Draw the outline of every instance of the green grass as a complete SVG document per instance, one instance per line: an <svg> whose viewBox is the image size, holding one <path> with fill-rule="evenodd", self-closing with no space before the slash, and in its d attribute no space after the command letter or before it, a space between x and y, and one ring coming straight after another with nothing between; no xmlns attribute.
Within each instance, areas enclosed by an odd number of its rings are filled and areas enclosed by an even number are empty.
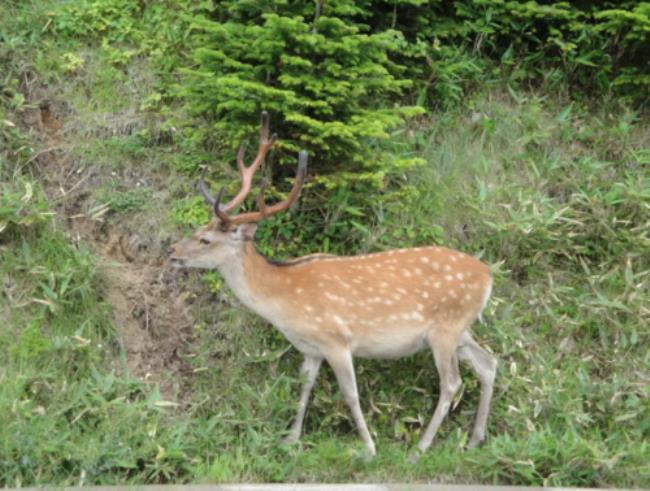
<svg viewBox="0 0 650 491"><path fill-rule="evenodd" d="M138 109L160 81L136 60L114 62L96 39L49 36L42 26L65 2L0 4L0 28L14 51L1 50L0 71L6 74L0 99L0 409L0 484L5 486L183 482L443 481L541 485L650 487L649 453L650 419L649 283L650 279L650 155L648 118L623 106L585 107L547 95L506 89L476 96L468 108L450 109L395 134L390 144L397 156L425 158L426 165L390 178L395 192L362 209L350 191L341 190L329 205L317 205L319 190L306 190L304 213L289 213L261 227L260 248L277 256L328 249L347 253L440 242L483 257L495 266L496 286L484 325L475 326L477 337L497 355L500 363L487 443L479 449L463 451L478 399L478 383L468 370L463 370L464 398L443 425L432 449L414 466L405 458L431 414L437 397L437 376L429 353L393 362L359 360L356 367L364 412L378 447L377 459L367 462L329 367L320 374L308 411L304 436L299 444L286 448L278 444L295 411L300 357L271 326L242 308L215 273L191 274L179 282L192 295L193 339L181 353L189 369L182 377L183 397L177 406L164 399L157 387L129 375L119 334L121 327L113 322L100 260L68 233L64 210L45 198L50 168L37 168L29 158L45 144L19 122L33 101L20 99L19 81L26 63L33 65L42 80L68 94L71 113L66 123L78 140L64 155L93 173L90 203L110 203L112 222L127 228L150 222L160 224L161 238L182 223L193 225L206 219L204 206L192 197L192 145L151 137L168 131L164 114ZM53 61L65 53L84 54L98 71L90 76ZM134 117L140 122L131 132L95 116L117 110L113 123Z"/></svg>

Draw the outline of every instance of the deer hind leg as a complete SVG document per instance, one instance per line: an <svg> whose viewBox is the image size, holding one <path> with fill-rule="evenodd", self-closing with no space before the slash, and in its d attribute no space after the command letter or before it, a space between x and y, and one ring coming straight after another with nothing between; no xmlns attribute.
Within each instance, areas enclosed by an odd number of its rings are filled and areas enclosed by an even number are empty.
<svg viewBox="0 0 650 491"><path fill-rule="evenodd" d="M449 411L450 406L454 397L461 385L461 380L458 365L458 361L455 350L455 346L450 343L443 344L440 339L434 339L430 334L429 342L432 349L440 381L440 396L431 420L422 437L418 445L419 452L424 452L429 448L432 443L440 425ZM418 458L414 453L413 458Z"/></svg>
<svg viewBox="0 0 650 491"><path fill-rule="evenodd" d="M289 431L288 435L284 438L283 442L287 444L296 442L300 437L302 430L303 422L309 398L320 368L323 359L306 355L300 369L300 374L303 381L299 402L297 415Z"/></svg>
<svg viewBox="0 0 650 491"><path fill-rule="evenodd" d="M368 457L374 457L376 453L375 445L371 437L361 410L351 352L348 349L329 353L325 355L328 362L332 368L336 377L345 400L350 409L359 434L367 449Z"/></svg>
<svg viewBox="0 0 650 491"><path fill-rule="evenodd" d="M490 404L492 396L497 363L496 358L480 346L472 337L467 330L462 336L460 340L460 345L457 350L458 357L462 360L470 363L474 371L478 376L480 380L481 390L478 408L473 430L471 438L468 444L468 448L472 448L481 443L484 439L487 420L490 410Z"/></svg>

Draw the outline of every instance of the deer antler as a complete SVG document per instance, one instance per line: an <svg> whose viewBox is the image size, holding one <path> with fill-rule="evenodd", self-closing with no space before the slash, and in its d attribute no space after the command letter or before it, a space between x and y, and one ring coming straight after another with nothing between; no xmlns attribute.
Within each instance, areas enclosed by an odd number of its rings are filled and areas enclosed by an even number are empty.
<svg viewBox="0 0 650 491"><path fill-rule="evenodd" d="M269 139L269 117L267 111L262 111L261 116L260 141L257 155L251 165L247 167L244 162L247 142L242 142L237 154L237 164L240 172L241 184L240 190L234 198L222 208L226 213L231 211L242 203L250 192L254 175L264 162L266 155L277 139L277 135L273 134ZM215 202L215 198L211 197L204 180L206 169L205 167L199 181L198 186L200 192L209 204L214 206Z"/></svg>
<svg viewBox="0 0 650 491"><path fill-rule="evenodd" d="M277 135L273 134L269 139L269 117L267 112L263 111L261 115L260 141L257 155L250 166L246 167L244 160L247 145L246 141L241 143L237 156L237 163L240 173L241 181L242 185L240 190L234 198L230 202L223 206L223 211L227 213L231 211L242 203L250 192L252 183L252 179L254 175L264 162L266 155L277 139Z"/></svg>
<svg viewBox="0 0 650 491"><path fill-rule="evenodd" d="M259 211L244 213L230 217L229 213L243 202L251 190L253 176L263 163L267 153L277 139L277 135L273 134L269 139L269 119L267 111L263 111L261 117L260 143L257 155L251 165L246 167L244 160L247 143L243 142L238 150L237 161L241 179L241 188L235 197L225 205L220 204L224 191L223 186L215 198L211 196L204 179L207 168L203 169L198 185L199 192L213 208L216 215L221 221L221 228L225 230L237 224L257 221L285 210L291 206L298 197L306 176L308 156L307 152L303 150L299 152L299 162L295 181L288 198L267 208L264 199L264 193L266 186L266 180L262 179L260 186L260 192L257 199Z"/></svg>
<svg viewBox="0 0 650 491"><path fill-rule="evenodd" d="M286 199L268 207L264 200L264 193L266 186L266 180L263 179L260 185L260 191L257 200L259 211L243 213L232 217L228 216L224 209L219 207L219 200L222 189L219 194L214 205L215 212L222 222L222 227L226 229L238 224L243 223L256 222L276 214L289 208L295 202L299 195L305 180L307 170L308 156L307 152L303 150L299 152L299 162L295 180L293 186Z"/></svg>

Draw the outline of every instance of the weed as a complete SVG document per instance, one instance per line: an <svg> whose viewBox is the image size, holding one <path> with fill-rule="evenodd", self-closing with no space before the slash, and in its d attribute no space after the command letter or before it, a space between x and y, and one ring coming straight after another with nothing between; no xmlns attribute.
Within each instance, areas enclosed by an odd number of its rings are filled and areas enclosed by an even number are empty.
<svg viewBox="0 0 650 491"><path fill-rule="evenodd" d="M116 212L121 213L126 212L143 210L147 205L153 190L143 187L136 187L125 191L106 192L99 197L99 201L109 204L110 208Z"/></svg>

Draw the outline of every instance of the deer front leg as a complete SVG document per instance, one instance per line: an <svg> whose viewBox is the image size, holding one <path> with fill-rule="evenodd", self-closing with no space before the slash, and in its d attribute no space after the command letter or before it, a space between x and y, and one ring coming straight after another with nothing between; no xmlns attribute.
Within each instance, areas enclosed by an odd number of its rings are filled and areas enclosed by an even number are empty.
<svg viewBox="0 0 650 491"><path fill-rule="evenodd" d="M376 453L375 446L367 427L360 406L358 393L351 352L346 349L325 354L327 360L334 372L345 400L351 411L354 420L361 438L366 446L369 458L374 457Z"/></svg>
<svg viewBox="0 0 650 491"><path fill-rule="evenodd" d="M284 438L283 442L287 444L293 443L297 441L301 435L302 427L308 401L322 362L322 358L317 358L306 355L300 369L300 377L304 380L301 391L297 415L289 431L288 435Z"/></svg>

